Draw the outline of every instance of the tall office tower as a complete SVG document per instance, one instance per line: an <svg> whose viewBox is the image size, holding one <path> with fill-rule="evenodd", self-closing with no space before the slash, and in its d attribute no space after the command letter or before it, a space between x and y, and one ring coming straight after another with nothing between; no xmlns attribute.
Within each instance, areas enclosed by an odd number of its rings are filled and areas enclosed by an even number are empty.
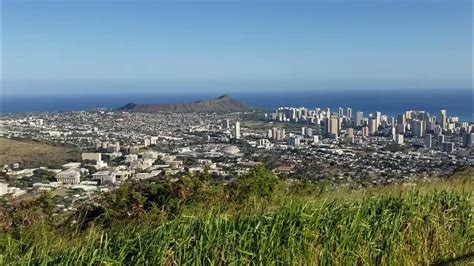
<svg viewBox="0 0 474 266"><path fill-rule="evenodd" d="M447 111L445 110L441 110L440 113L439 121L438 122L443 130L446 129L447 125Z"/></svg>
<svg viewBox="0 0 474 266"><path fill-rule="evenodd" d="M351 138L354 137L354 129L352 128L348 128L347 131L347 136Z"/></svg>
<svg viewBox="0 0 474 266"><path fill-rule="evenodd" d="M466 147L470 147L474 146L474 133L465 133L463 139L463 145Z"/></svg>
<svg viewBox="0 0 474 266"><path fill-rule="evenodd" d="M352 109L351 108L347 108L346 111L346 115L351 121L352 119Z"/></svg>
<svg viewBox="0 0 474 266"><path fill-rule="evenodd" d="M235 125L235 130L234 135L235 139L239 139L241 138L240 127L240 122L236 122Z"/></svg>
<svg viewBox="0 0 474 266"><path fill-rule="evenodd" d="M290 136L288 139L288 145L291 146L295 147L300 146L300 137L298 136Z"/></svg>
<svg viewBox="0 0 474 266"><path fill-rule="evenodd" d="M430 134L426 134L428 135L425 135L423 139L424 139L424 144L426 148L432 148L432 135Z"/></svg>
<svg viewBox="0 0 474 266"><path fill-rule="evenodd" d="M426 122L426 130L433 131L435 130L435 121L430 121Z"/></svg>
<svg viewBox="0 0 474 266"><path fill-rule="evenodd" d="M340 130L339 123L339 119L337 118L331 118L329 121L329 133L331 136L335 136L337 138L339 135L339 128Z"/></svg>
<svg viewBox="0 0 474 266"><path fill-rule="evenodd" d="M363 126L365 127L362 127L362 133L363 137L368 137L369 135L369 128L367 126Z"/></svg>
<svg viewBox="0 0 474 266"><path fill-rule="evenodd" d="M381 124L381 112L377 112L379 111L375 112L375 116L377 120L377 125L376 123L377 127L377 131L378 129L378 128Z"/></svg>
<svg viewBox="0 0 474 266"><path fill-rule="evenodd" d="M440 134L439 136L438 134L438 144L441 145L443 144L445 140L444 135Z"/></svg>
<svg viewBox="0 0 474 266"><path fill-rule="evenodd" d="M291 109L290 118L290 119L295 120L297 118L296 113L296 109Z"/></svg>
<svg viewBox="0 0 474 266"><path fill-rule="evenodd" d="M391 135L393 140L396 141L396 128L393 126L392 125L391 131Z"/></svg>
<svg viewBox="0 0 474 266"><path fill-rule="evenodd" d="M321 131L325 133L323 134L329 134L330 130L330 120L329 118L325 118L321 120Z"/></svg>
<svg viewBox="0 0 474 266"><path fill-rule="evenodd" d="M282 129L280 130L281 134L280 135L281 139L279 140L284 140L286 138L286 134L285 129Z"/></svg>
<svg viewBox="0 0 474 266"><path fill-rule="evenodd" d="M411 120L413 117L413 111L405 111L405 119L407 120Z"/></svg>
<svg viewBox="0 0 474 266"><path fill-rule="evenodd" d="M397 124L396 127L396 133L400 134L404 134L405 132L405 124Z"/></svg>
<svg viewBox="0 0 474 266"><path fill-rule="evenodd" d="M394 117L390 117L389 121L389 125L395 126L393 125L397 124L395 122L395 118Z"/></svg>
<svg viewBox="0 0 474 266"><path fill-rule="evenodd" d="M116 152L120 151L120 143L117 141L115 142Z"/></svg>
<svg viewBox="0 0 474 266"><path fill-rule="evenodd" d="M378 130L377 122L378 122L377 118L371 117L373 118L369 119L369 133L371 134L375 134Z"/></svg>
<svg viewBox="0 0 474 266"><path fill-rule="evenodd" d="M223 122L223 126L222 124L223 128L228 129L230 128L230 123L229 119L224 119Z"/></svg>
<svg viewBox="0 0 474 266"><path fill-rule="evenodd" d="M304 137L306 134L307 127L306 129L306 127L302 127L301 132L301 133Z"/></svg>
<svg viewBox="0 0 474 266"><path fill-rule="evenodd" d="M363 116L363 112L360 112L360 111L356 113L356 126L362 126L364 117Z"/></svg>
<svg viewBox="0 0 474 266"><path fill-rule="evenodd" d="M344 115L344 113L343 108L339 107L338 110L338 117L343 117Z"/></svg>
<svg viewBox="0 0 474 266"><path fill-rule="evenodd" d="M397 115L397 124L405 124L406 122L405 114L401 114L403 115Z"/></svg>
<svg viewBox="0 0 474 266"><path fill-rule="evenodd" d="M273 137L273 130L272 129L268 129L267 134L267 138L272 139Z"/></svg>
<svg viewBox="0 0 474 266"><path fill-rule="evenodd" d="M331 111L329 107L326 109L326 117L329 118L331 117Z"/></svg>
<svg viewBox="0 0 474 266"><path fill-rule="evenodd" d="M412 122L414 123L413 134L414 136L419 137L423 137L424 129L424 127L425 121L415 120Z"/></svg>
<svg viewBox="0 0 474 266"><path fill-rule="evenodd" d="M401 145L404 143L404 135L400 134L398 134L396 138L396 144Z"/></svg>
<svg viewBox="0 0 474 266"><path fill-rule="evenodd" d="M306 131L306 135L310 137L313 135L313 131L312 128L307 128Z"/></svg>
<svg viewBox="0 0 474 266"><path fill-rule="evenodd" d="M454 143L450 142L444 142L442 145L442 150L447 153L450 153L454 151Z"/></svg>
<svg viewBox="0 0 474 266"><path fill-rule="evenodd" d="M276 119L277 121L278 113L279 112L275 112L271 114L271 120L275 121Z"/></svg>

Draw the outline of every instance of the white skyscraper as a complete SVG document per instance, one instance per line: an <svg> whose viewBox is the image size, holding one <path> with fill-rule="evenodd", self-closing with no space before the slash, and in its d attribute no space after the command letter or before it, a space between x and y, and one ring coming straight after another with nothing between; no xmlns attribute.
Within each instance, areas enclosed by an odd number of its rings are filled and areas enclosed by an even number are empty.
<svg viewBox="0 0 474 266"><path fill-rule="evenodd" d="M352 109L351 108L347 108L346 111L346 116L350 119L352 119Z"/></svg>
<svg viewBox="0 0 474 266"><path fill-rule="evenodd" d="M343 117L344 113L344 112L343 108L339 107L338 110L338 115L339 117Z"/></svg>
<svg viewBox="0 0 474 266"><path fill-rule="evenodd" d="M443 130L446 129L447 125L447 111L445 110L441 110L440 113L440 117L438 118L438 122Z"/></svg>
<svg viewBox="0 0 474 266"><path fill-rule="evenodd" d="M360 111L356 113L356 117L355 120L356 126L362 126L363 120L363 112L360 112Z"/></svg>
<svg viewBox="0 0 474 266"><path fill-rule="evenodd" d="M241 138L240 127L240 122L236 122L235 125L235 130L234 135L235 139L239 139Z"/></svg>
<svg viewBox="0 0 474 266"><path fill-rule="evenodd" d="M396 144L401 145L404 143L404 135L400 134L398 134L396 138Z"/></svg>
<svg viewBox="0 0 474 266"><path fill-rule="evenodd" d="M376 133L378 130L377 122L378 120L374 117L369 120L369 133L372 134Z"/></svg>

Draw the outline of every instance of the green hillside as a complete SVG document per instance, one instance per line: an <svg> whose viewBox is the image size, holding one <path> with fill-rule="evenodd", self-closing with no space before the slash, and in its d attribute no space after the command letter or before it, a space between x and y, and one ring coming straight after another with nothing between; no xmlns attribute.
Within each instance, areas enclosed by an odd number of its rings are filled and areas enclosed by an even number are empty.
<svg viewBox="0 0 474 266"><path fill-rule="evenodd" d="M179 180L155 181L123 186L115 192L106 194L94 204L86 202L71 214L51 215L55 201L46 195L37 201L9 207L0 217L2 232L0 238L0 263L61 264L151 264L268 264L273 263L290 264L343 264L396 265L458 262L465 263L474 260L473 194L474 186L472 169L459 172L446 180L436 180L405 186L400 185L356 190L326 186L297 181L280 180L264 168L257 167L254 171L236 180L225 183L211 178L206 174L196 177L184 177Z"/></svg>

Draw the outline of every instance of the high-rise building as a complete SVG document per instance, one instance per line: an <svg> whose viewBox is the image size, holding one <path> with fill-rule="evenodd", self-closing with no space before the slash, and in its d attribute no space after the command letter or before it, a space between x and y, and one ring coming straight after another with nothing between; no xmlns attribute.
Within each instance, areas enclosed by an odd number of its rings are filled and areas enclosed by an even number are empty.
<svg viewBox="0 0 474 266"><path fill-rule="evenodd" d="M417 137L423 137L425 121L418 120L414 120L413 123L414 127L413 128L413 135Z"/></svg>
<svg viewBox="0 0 474 266"><path fill-rule="evenodd" d="M401 114L403 115L397 115L397 124L405 124L406 122L405 114Z"/></svg>
<svg viewBox="0 0 474 266"><path fill-rule="evenodd" d="M435 130L435 121L427 121L426 124L426 130L433 131Z"/></svg>
<svg viewBox="0 0 474 266"><path fill-rule="evenodd" d="M344 116L344 112L343 108L339 107L338 110L338 117L343 117Z"/></svg>
<svg viewBox="0 0 474 266"><path fill-rule="evenodd" d="M404 135L402 134L397 134L396 140L396 144L401 145L404 143Z"/></svg>
<svg viewBox="0 0 474 266"><path fill-rule="evenodd" d="M424 146L427 148L432 148L432 135L430 134L428 134L423 137L424 141Z"/></svg>
<svg viewBox="0 0 474 266"><path fill-rule="evenodd" d="M440 117L438 118L438 122L443 130L446 129L447 125L447 111L445 110L441 110L440 113Z"/></svg>
<svg viewBox="0 0 474 266"><path fill-rule="evenodd" d="M235 125L234 137L235 139L239 139L241 138L240 127L240 122L236 122Z"/></svg>
<svg viewBox="0 0 474 266"><path fill-rule="evenodd" d="M444 142L442 145L442 150L447 153L452 153L454 150L454 143L450 142Z"/></svg>
<svg viewBox="0 0 474 266"><path fill-rule="evenodd" d="M359 112L361 111L357 112L356 115L355 122L356 126L361 126L363 125L363 121L364 117L363 116L363 112Z"/></svg>
<svg viewBox="0 0 474 266"><path fill-rule="evenodd" d="M369 133L371 134L375 134L378 130L377 121L378 121L375 117L371 117L373 118L369 119Z"/></svg>
<svg viewBox="0 0 474 266"><path fill-rule="evenodd" d="M354 129L352 128L348 128L347 131L347 136L350 137L354 137Z"/></svg>
<svg viewBox="0 0 474 266"><path fill-rule="evenodd" d="M330 121L329 130L329 134L332 136L339 137L339 133L340 127L339 119L337 118L331 118Z"/></svg>
<svg viewBox="0 0 474 266"><path fill-rule="evenodd" d="M346 115L351 121L352 119L352 109L351 108L347 108L346 111Z"/></svg>
<svg viewBox="0 0 474 266"><path fill-rule="evenodd" d="M368 137L369 135L369 128L367 126L363 126L365 127L362 127L362 133L363 137Z"/></svg>
<svg viewBox="0 0 474 266"><path fill-rule="evenodd" d="M224 119L223 122L222 126L224 127L222 128L229 129L230 127L230 123L229 119Z"/></svg>
<svg viewBox="0 0 474 266"><path fill-rule="evenodd" d="M381 112L378 112L378 111L374 113L374 115L376 119L376 125L378 131L378 128L381 124Z"/></svg>
<svg viewBox="0 0 474 266"><path fill-rule="evenodd" d="M397 124L396 129L396 133L399 134L404 134L405 132L405 124Z"/></svg>
<svg viewBox="0 0 474 266"><path fill-rule="evenodd" d="M463 139L463 145L466 147L470 147L474 146L474 133L465 133Z"/></svg>
<svg viewBox="0 0 474 266"><path fill-rule="evenodd" d="M445 140L444 135L440 134L439 136L438 134L438 144L441 145L443 144Z"/></svg>
<svg viewBox="0 0 474 266"><path fill-rule="evenodd" d="M288 145L291 146L295 147L300 146L300 137L298 136L290 136L288 139Z"/></svg>

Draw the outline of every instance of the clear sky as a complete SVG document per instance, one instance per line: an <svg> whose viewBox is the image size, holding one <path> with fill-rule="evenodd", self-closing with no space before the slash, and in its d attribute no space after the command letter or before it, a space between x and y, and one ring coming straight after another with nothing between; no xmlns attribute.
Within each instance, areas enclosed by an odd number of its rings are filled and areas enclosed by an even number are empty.
<svg viewBox="0 0 474 266"><path fill-rule="evenodd" d="M42 1L4 0L2 8L2 62L2 85L4 94L83 93L101 92L128 93L133 91L148 92L230 92L240 90L257 91L284 90L420 88L472 88L472 4L470 0L452 0L290 1L257 0L253 1L130 1Z"/></svg>

